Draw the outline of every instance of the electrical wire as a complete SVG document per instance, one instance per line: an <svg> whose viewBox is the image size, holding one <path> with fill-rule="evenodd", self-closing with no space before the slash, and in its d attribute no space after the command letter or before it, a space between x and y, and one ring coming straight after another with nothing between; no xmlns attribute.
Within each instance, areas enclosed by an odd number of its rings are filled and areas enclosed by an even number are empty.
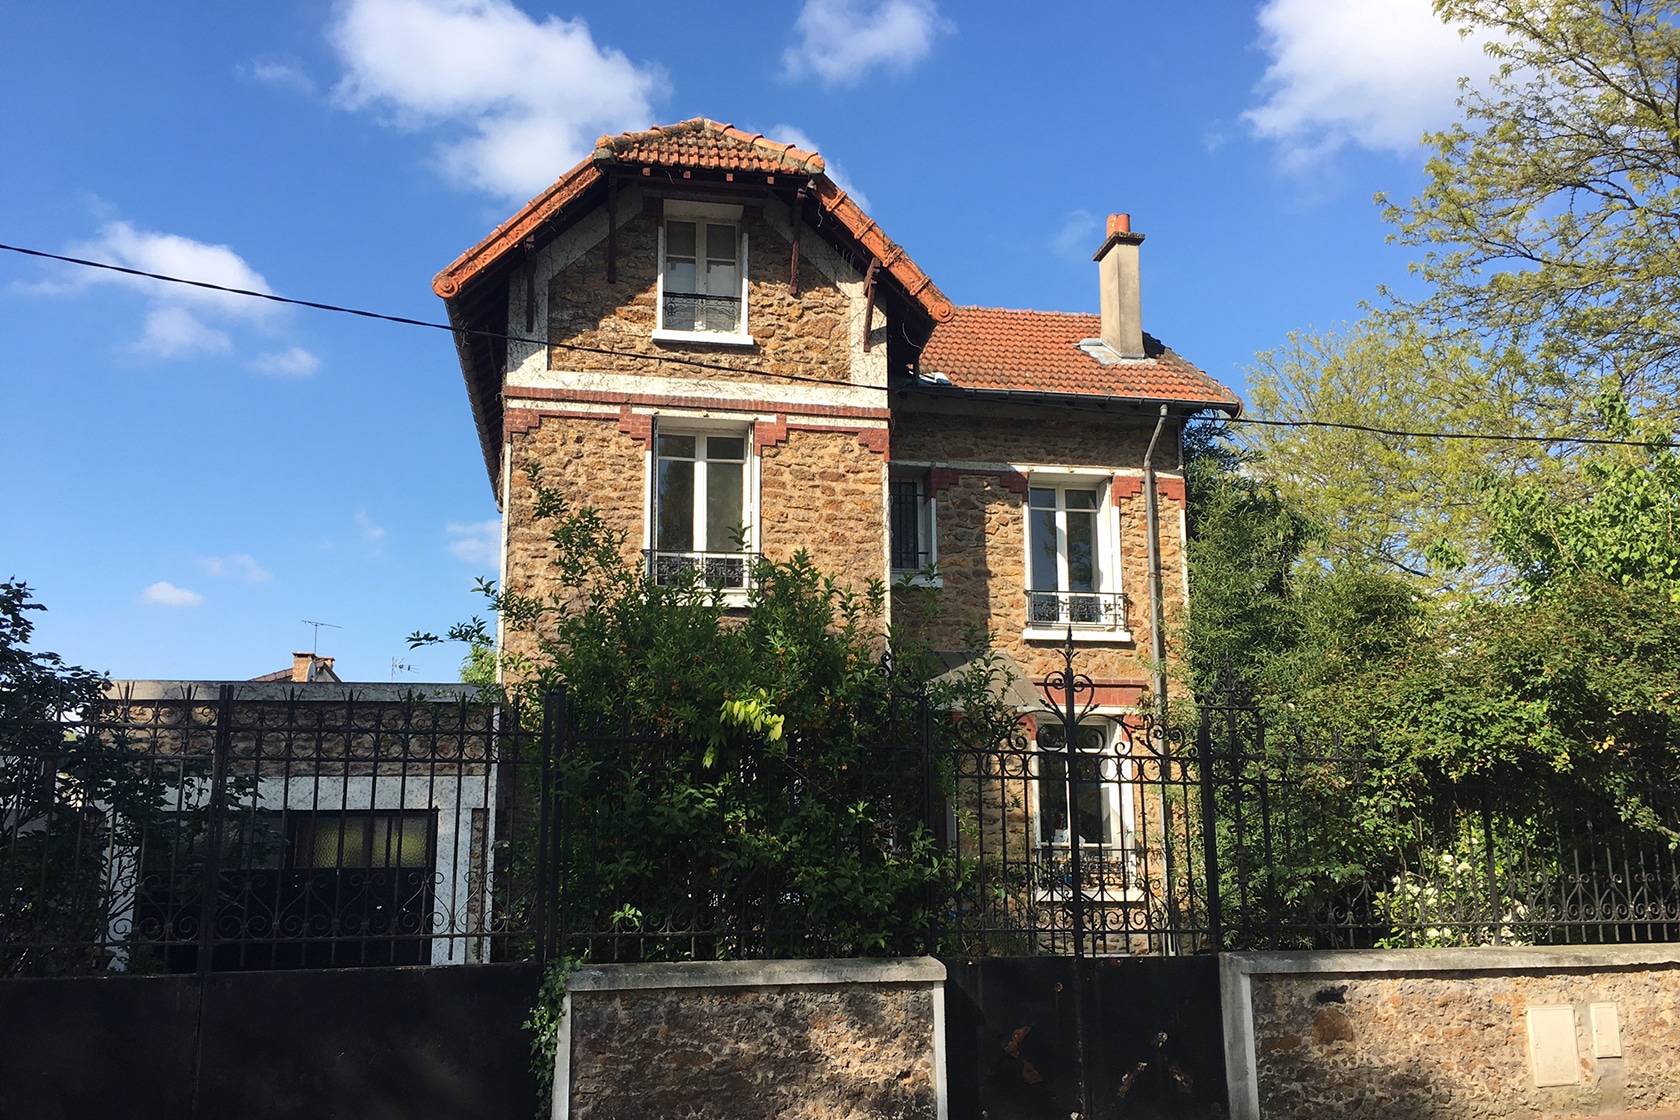
<svg viewBox="0 0 1680 1120"><path fill-rule="evenodd" d="M737 374L745 373L782 380L836 386L833 380L796 374L754 370L675 355L650 354L541 339L402 316L201 281L2 243L0 250L31 257L179 285L389 323L445 331L455 334L624 359L656 362ZM1350 431L1396 438L1610 446L1628 446L1652 449L1680 447L1680 443L1662 440L1634 440L1584 436L1563 436L1398 429L1348 422L1302 419L1275 419L1240 416L1220 418L1217 423L1289 428L1318 428ZM1056 401L1060 410L1113 416L1112 410ZM892 386L846 386L893 392Z"/></svg>

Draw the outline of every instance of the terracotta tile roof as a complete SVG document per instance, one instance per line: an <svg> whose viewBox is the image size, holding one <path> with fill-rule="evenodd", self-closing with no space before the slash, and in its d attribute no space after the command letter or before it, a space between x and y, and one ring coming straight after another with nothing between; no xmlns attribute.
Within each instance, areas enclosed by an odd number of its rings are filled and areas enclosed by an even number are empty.
<svg viewBox="0 0 1680 1120"><path fill-rule="evenodd" d="M950 320L938 325L920 358L923 372L944 374L956 388L1110 396L1218 407L1234 414L1241 408L1241 400L1231 391L1146 333L1144 359L1103 364L1077 345L1100 335L1101 317L1094 315L958 306Z"/></svg>
<svg viewBox="0 0 1680 1120"><path fill-rule="evenodd" d="M643 165L815 175L823 174L826 166L820 154L804 152L792 145L770 141L761 134L753 134L704 118L696 118L673 125L658 126L646 131L601 137L591 158L596 161L609 160Z"/></svg>
<svg viewBox="0 0 1680 1120"><path fill-rule="evenodd" d="M864 251L879 260L883 271L937 323L949 320L954 306L915 263L848 195L827 178L821 156L701 117L640 132L601 137L591 154L434 278L433 291L446 300L457 298L470 283L519 246L522 239L576 200L603 178L607 167L669 167L695 171L796 176L811 179L815 204L842 227Z"/></svg>

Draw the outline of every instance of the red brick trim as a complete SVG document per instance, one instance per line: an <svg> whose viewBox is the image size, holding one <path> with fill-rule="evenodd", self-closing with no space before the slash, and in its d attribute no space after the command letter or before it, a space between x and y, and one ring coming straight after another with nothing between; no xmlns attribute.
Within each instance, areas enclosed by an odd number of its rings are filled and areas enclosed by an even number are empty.
<svg viewBox="0 0 1680 1120"><path fill-rule="evenodd" d="M511 408L505 410L503 420L504 438L527 433L538 427L543 414L541 410Z"/></svg>
<svg viewBox="0 0 1680 1120"><path fill-rule="evenodd" d="M740 412L773 412L781 415L886 421L892 417L889 409L881 408L748 400L730 397L670 396L664 395L565 390L542 387L509 386L504 391L504 397L513 400L539 400L591 404L728 410ZM846 383L836 383L837 387L846 387Z"/></svg>
<svg viewBox="0 0 1680 1120"><path fill-rule="evenodd" d="M1022 472L1005 469L963 468L935 467L930 470L930 487L936 497L956 483L959 476L965 475L995 478L999 485L1023 498L1027 497L1029 486L1027 476Z"/></svg>
<svg viewBox="0 0 1680 1120"><path fill-rule="evenodd" d="M886 458L890 458L890 430L885 427L867 427L858 429L857 437L860 444L867 449Z"/></svg>
<svg viewBox="0 0 1680 1120"><path fill-rule="evenodd" d="M1088 697L1093 704L1104 706L1135 707L1149 690L1148 683L1119 679L1093 680L1093 690ZM1042 687L1046 678L1038 677L1032 679L1033 687L1042 694ZM1086 700L1086 694L1081 694L1081 701Z"/></svg>
<svg viewBox="0 0 1680 1120"><path fill-rule="evenodd" d="M774 422L755 422L753 433L754 448L759 451L777 446L786 441L788 435L789 427L786 416L778 413Z"/></svg>
<svg viewBox="0 0 1680 1120"><path fill-rule="evenodd" d="M641 442L645 448L651 448L653 444L653 420L652 416L635 414L628 405L621 407L617 425L619 431Z"/></svg>
<svg viewBox="0 0 1680 1120"><path fill-rule="evenodd" d="M1143 478L1139 475L1127 475L1115 474L1111 486L1111 498L1116 507L1124 501L1138 497L1143 491ZM1184 502L1186 497L1186 483L1182 477L1156 475L1156 491L1159 496L1170 501Z"/></svg>

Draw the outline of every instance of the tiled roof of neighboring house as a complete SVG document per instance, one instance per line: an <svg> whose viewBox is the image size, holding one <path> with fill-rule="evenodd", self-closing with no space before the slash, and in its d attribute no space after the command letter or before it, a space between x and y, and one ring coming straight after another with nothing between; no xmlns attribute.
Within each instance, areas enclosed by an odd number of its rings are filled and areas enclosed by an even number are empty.
<svg viewBox="0 0 1680 1120"><path fill-rule="evenodd" d="M821 156L701 117L675 124L598 139L594 152L435 277L432 288L441 298L454 299L467 284L521 244L521 240L604 178L605 168L679 168L689 171L799 176L811 179L814 204L838 223L864 251L879 260L883 272L902 287L909 298L937 322L949 320L954 307L913 260L870 219L847 194L827 178Z"/></svg>
<svg viewBox="0 0 1680 1120"><path fill-rule="evenodd" d="M922 372L944 374L956 388L1078 395L1096 395L1216 407L1234 414L1242 407L1237 395L1146 333L1144 359L1119 360L1104 364L1078 345L1101 335L1101 318L1095 315L959 306L949 321L939 324L921 355Z"/></svg>

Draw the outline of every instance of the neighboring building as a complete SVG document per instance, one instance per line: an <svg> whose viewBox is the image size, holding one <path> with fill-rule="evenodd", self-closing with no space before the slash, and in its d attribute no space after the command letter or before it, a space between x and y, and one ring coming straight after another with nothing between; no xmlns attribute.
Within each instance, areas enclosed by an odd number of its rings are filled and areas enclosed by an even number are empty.
<svg viewBox="0 0 1680 1120"><path fill-rule="evenodd" d="M549 579L546 530L533 522L530 466L579 505L595 506L642 554L659 579L692 565L743 601L753 552L782 560L803 547L818 566L853 582L941 581L945 610L934 645L957 649L967 628L980 627L1036 682L1055 669L1069 627L1105 715L1133 711L1157 667L1148 594L1145 453L1157 431L1159 549L1168 628L1187 602L1181 428L1197 412L1240 410L1237 396L1142 331L1138 254L1142 239L1116 214L1098 251L1101 316L954 306L909 257L826 175L821 157L704 119L599 140L594 152L437 276L433 288L446 302L491 483L504 516L503 587L537 594ZM1122 812L1118 790L1108 790L1081 831L1111 833ZM1066 806L1038 808L1044 843L1067 839ZM1098 753L1129 754L1123 726L1111 721L1089 744Z"/></svg>
<svg viewBox="0 0 1680 1120"><path fill-rule="evenodd" d="M293 663L291 667L252 678L253 682L261 683L278 682L303 683L343 683L334 670L334 658L320 656L312 652L292 652Z"/></svg>

